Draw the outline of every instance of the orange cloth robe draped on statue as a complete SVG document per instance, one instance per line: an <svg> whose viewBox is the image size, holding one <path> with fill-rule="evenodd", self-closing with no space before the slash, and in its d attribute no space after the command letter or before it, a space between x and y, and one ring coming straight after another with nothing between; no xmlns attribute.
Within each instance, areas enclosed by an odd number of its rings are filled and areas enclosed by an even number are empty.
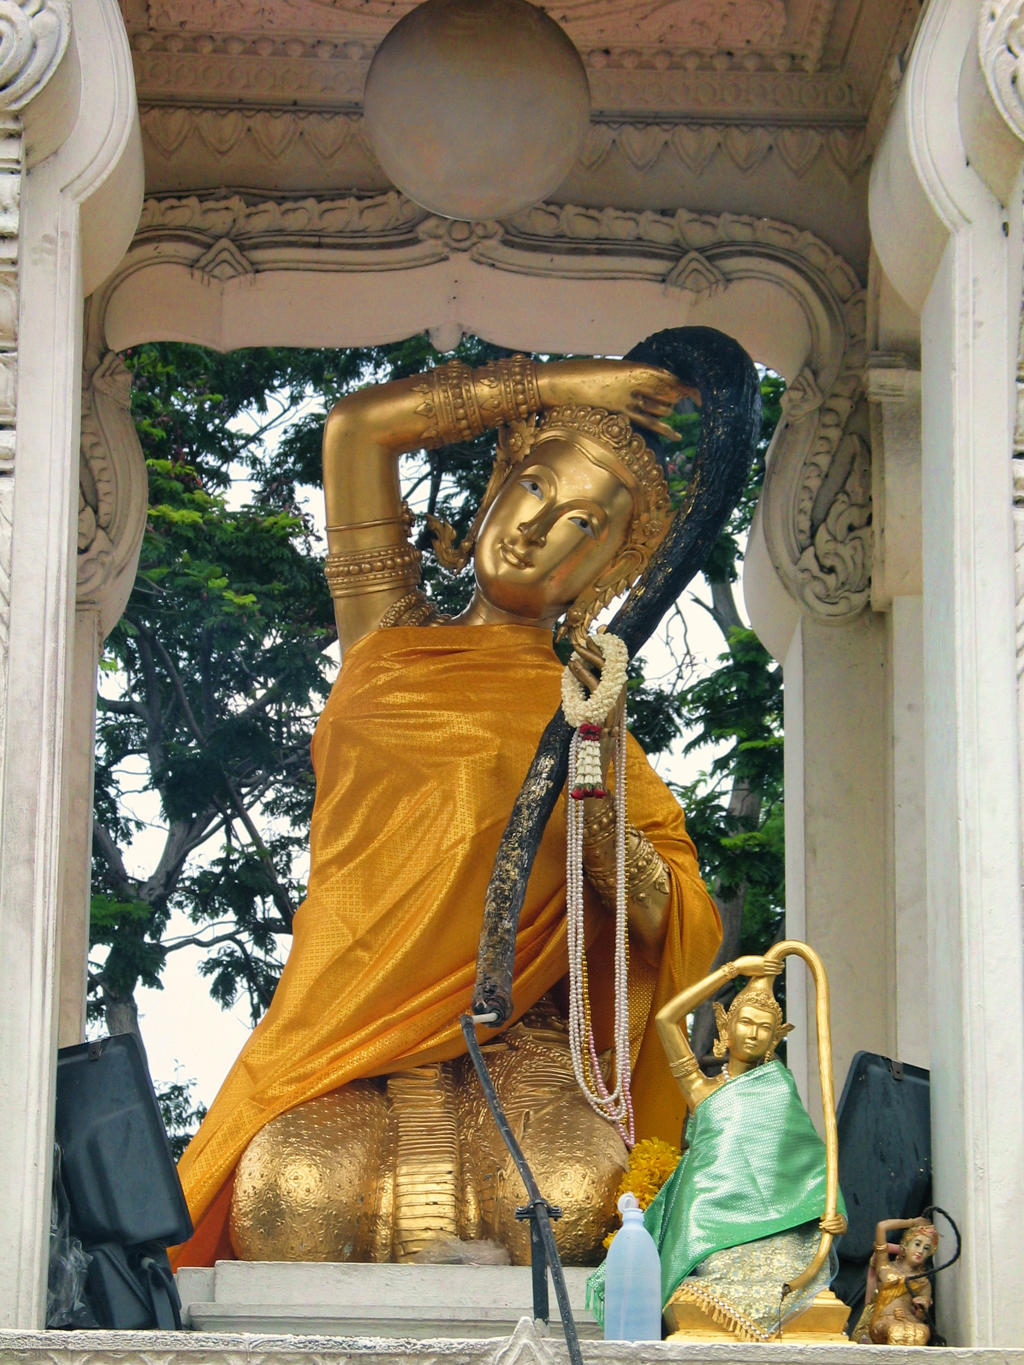
<svg viewBox="0 0 1024 1365"><path fill-rule="evenodd" d="M561 668L546 630L521 625L406 627L374 632L350 649L316 730L312 748L318 788L311 830L311 870L307 897L296 914L292 947L272 1004L241 1053L179 1167L197 1232L176 1256L176 1264L207 1264L232 1255L226 1231L232 1173L250 1139L274 1116L355 1079L457 1056L465 1050L457 1018L470 1007L485 891L501 834L541 733L559 705ZM704 887L678 804L631 740L627 790L630 821L643 830L672 870L671 917L658 970L633 954L630 995L639 1051L633 1076L638 1133L678 1141L684 1109L653 1028L653 1010L707 971L720 938L718 915ZM514 989L517 1017L566 975L565 814L561 799L549 824L531 875L517 938ZM611 1018L611 917L588 889L588 942L595 1021Z"/></svg>

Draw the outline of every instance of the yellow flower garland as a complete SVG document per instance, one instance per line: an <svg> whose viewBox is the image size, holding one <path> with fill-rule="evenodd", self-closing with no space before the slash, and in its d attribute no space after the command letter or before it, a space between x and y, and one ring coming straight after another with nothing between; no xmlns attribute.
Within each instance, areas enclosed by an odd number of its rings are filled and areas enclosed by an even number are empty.
<svg viewBox="0 0 1024 1365"><path fill-rule="evenodd" d="M645 1209L652 1203L658 1192L674 1171L682 1155L679 1148L659 1138L646 1138L637 1143L630 1152L629 1165L616 1192L616 1200L626 1193L632 1193L636 1198L641 1209ZM615 1230L605 1238L603 1245L607 1249L616 1234Z"/></svg>

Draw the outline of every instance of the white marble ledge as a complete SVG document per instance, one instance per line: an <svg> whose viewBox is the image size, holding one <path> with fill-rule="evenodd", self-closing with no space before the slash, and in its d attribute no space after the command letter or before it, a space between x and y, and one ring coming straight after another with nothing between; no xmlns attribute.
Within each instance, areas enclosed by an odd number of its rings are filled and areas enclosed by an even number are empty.
<svg viewBox="0 0 1024 1365"><path fill-rule="evenodd" d="M474 1340L442 1339L426 1340L143 1332L22 1332L0 1329L0 1361L5 1365L208 1365L349 1365L393 1365L403 1361L413 1365L565 1365L568 1353L556 1321L547 1329L523 1317L511 1336ZM657 1365L661 1362L685 1361L690 1365L850 1365L860 1356L867 1365L903 1365L918 1352L912 1348L840 1345L668 1343L583 1342L583 1360L591 1365ZM1024 1348L920 1348L923 1365L1024 1365Z"/></svg>

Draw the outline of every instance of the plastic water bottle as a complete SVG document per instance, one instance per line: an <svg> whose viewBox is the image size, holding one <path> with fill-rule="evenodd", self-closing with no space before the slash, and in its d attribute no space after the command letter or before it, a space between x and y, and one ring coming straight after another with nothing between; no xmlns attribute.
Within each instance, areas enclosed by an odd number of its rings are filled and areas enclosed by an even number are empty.
<svg viewBox="0 0 1024 1365"><path fill-rule="evenodd" d="M620 1197L617 1205L624 1223L610 1245L606 1262L604 1335L606 1340L640 1341L661 1340L661 1275L659 1255L654 1241L644 1225L642 1212L634 1195L627 1193Z"/></svg>

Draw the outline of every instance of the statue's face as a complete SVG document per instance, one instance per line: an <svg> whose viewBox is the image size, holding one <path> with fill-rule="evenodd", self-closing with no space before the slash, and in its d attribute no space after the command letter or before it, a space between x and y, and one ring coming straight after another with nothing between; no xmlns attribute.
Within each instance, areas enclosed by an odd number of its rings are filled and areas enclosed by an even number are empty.
<svg viewBox="0 0 1024 1365"><path fill-rule="evenodd" d="M932 1240L930 1236L920 1232L916 1232L904 1241L902 1249L905 1263L913 1269L920 1269L933 1254Z"/></svg>
<svg viewBox="0 0 1024 1365"><path fill-rule="evenodd" d="M541 442L535 455L513 471L490 508L479 533L474 556L478 590L493 606L528 620L553 620L577 599L609 565L625 544L633 511L633 497L613 472L594 463L577 447L558 437Z"/></svg>
<svg viewBox="0 0 1024 1365"><path fill-rule="evenodd" d="M728 1032L728 1047L730 1055L750 1064L763 1060L775 1040L776 1020L769 1011L745 1003L730 1022Z"/></svg>

